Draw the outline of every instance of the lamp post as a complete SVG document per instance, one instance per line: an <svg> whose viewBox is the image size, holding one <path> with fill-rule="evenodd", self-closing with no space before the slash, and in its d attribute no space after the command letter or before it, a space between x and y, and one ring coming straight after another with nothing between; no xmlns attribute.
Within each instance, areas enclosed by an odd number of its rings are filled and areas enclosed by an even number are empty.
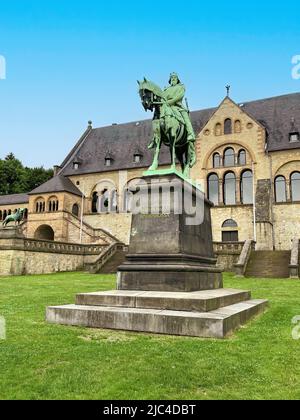
<svg viewBox="0 0 300 420"><path fill-rule="evenodd" d="M255 175L255 166L253 161L252 165L253 179L253 214L254 232L254 238L255 244L257 241L257 235L256 218L256 200Z"/></svg>
<svg viewBox="0 0 300 420"><path fill-rule="evenodd" d="M83 222L84 210L84 206L85 190L83 186L82 196L81 211L80 229L80 244L82 244L83 236Z"/></svg>

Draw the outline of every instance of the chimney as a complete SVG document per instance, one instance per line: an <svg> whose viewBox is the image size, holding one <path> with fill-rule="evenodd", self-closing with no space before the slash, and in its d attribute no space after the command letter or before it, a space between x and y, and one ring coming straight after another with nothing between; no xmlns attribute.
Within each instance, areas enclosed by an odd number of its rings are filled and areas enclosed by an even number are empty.
<svg viewBox="0 0 300 420"><path fill-rule="evenodd" d="M53 169L54 171L54 176L57 176L60 170L62 169L61 166L55 165Z"/></svg>

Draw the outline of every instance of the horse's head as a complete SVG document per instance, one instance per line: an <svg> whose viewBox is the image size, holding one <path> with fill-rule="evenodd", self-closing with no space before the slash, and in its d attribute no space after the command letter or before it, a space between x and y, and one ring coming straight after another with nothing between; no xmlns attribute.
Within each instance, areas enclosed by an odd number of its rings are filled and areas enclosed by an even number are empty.
<svg viewBox="0 0 300 420"><path fill-rule="evenodd" d="M145 78L142 82L138 81L139 87L139 92L142 102L143 106L145 110L146 111L150 110L152 113L155 107L157 102L160 102L164 95L163 91L156 85L153 82L149 81Z"/></svg>

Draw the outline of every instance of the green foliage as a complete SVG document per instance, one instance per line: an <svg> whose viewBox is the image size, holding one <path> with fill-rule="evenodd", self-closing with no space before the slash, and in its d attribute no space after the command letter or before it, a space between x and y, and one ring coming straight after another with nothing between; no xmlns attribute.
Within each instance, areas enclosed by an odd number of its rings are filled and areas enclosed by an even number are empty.
<svg viewBox="0 0 300 420"><path fill-rule="evenodd" d="M232 338L225 340L208 340L81 328L46 324L45 319L46 306L74 303L75 293L109 290L115 288L115 276L93 275L82 273L62 273L57 275L7 278L0 278L0 315L6 318L7 340L0 342L0 399L77 399L105 399L109 400L122 399L200 399L300 399L300 342L292 339L292 318L300 314L299 300L300 290L300 280L235 279L232 275L225 274L225 286L253 291L253 298L265 298L270 300L270 307L267 312L237 332Z"/></svg>
<svg viewBox="0 0 300 420"><path fill-rule="evenodd" d="M40 185L41 185L53 177L53 170L49 169L50 170L45 169L42 167L36 168L32 168L24 167L21 161L19 160L11 153L4 159L0 159L0 195L5 195L22 193L26 193L31 191Z"/></svg>

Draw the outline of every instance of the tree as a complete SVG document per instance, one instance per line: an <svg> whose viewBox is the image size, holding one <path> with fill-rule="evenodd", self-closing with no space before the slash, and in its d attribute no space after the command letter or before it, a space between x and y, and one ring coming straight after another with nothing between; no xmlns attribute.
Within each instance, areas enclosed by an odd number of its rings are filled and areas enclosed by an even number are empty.
<svg viewBox="0 0 300 420"><path fill-rule="evenodd" d="M32 168L24 167L21 161L16 158L11 152L10 154L5 157L5 159L0 159L0 195L5 195L23 193L27 193L31 191L35 188L47 181L53 177L53 170L47 170L42 167L38 168Z"/></svg>

